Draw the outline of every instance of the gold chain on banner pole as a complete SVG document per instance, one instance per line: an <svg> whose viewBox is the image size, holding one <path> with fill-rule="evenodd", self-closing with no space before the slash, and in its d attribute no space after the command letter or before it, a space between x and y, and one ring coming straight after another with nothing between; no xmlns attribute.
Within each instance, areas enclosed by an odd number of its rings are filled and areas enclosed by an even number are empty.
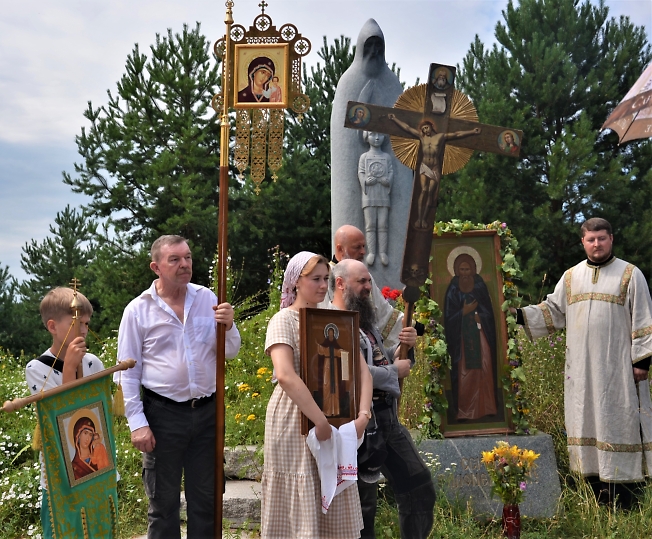
<svg viewBox="0 0 652 539"><path fill-rule="evenodd" d="M234 164L239 172L239 179L244 180L244 173L249 165L250 143L251 121L251 111L247 110L238 110L236 113L236 137L234 149Z"/></svg>
<svg viewBox="0 0 652 539"><path fill-rule="evenodd" d="M256 184L255 190L256 194L260 194L260 184L264 179L266 166L266 140L269 110L265 109L254 109L253 113L251 145L251 169L250 174L251 178Z"/></svg>
<svg viewBox="0 0 652 539"><path fill-rule="evenodd" d="M272 178L274 182L278 179L277 173L282 165L283 141L284 129L284 111L275 109L271 109L270 114L268 137L268 168L272 174Z"/></svg>

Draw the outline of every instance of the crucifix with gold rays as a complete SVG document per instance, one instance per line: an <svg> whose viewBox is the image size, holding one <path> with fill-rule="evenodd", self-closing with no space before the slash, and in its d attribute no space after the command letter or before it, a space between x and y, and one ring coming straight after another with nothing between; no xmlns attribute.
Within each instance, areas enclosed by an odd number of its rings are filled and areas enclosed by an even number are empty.
<svg viewBox="0 0 652 539"><path fill-rule="evenodd" d="M264 180L267 167L272 173L272 178L276 180L278 171L281 167L285 109L293 109L300 117L311 105L308 96L301 93L301 58L310 52L311 42L302 36L293 24L284 24L278 30L265 10L269 5L263 0L259 5L261 12L248 29L233 22L233 0L227 0L225 20L226 31L224 36L216 41L214 48L215 56L222 61L222 91L213 97L211 105L219 115L221 127L218 226L218 269L216 294L220 301L226 301L227 282L229 157L230 126L229 111L235 108L236 120L236 137L233 155L233 161L242 178L247 169L256 185L256 193L260 192L259 184ZM221 537L224 472L223 462L225 435L225 326L218 323L217 338L216 376L215 515L215 537Z"/></svg>
<svg viewBox="0 0 652 539"><path fill-rule="evenodd" d="M428 83L410 88L399 97L393 109L352 101L347 104L345 127L388 134L396 157L404 164L415 171L407 234L400 280L406 285L406 302L411 303L408 297L418 297L418 288L425 283L428 273L428 264L440 185L442 175L453 173L465 166L474 150L487 151L518 158L523 135L522 131L479 123L476 110L469 98L454 87L455 67L432 63L429 70Z"/></svg>

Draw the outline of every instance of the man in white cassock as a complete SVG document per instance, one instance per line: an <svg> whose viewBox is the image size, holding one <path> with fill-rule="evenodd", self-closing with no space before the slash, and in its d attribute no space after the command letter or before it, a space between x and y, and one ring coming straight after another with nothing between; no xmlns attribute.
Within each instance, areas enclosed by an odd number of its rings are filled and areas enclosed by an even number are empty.
<svg viewBox="0 0 652 539"><path fill-rule="evenodd" d="M652 412L648 374L652 352L652 303L648 286L642 273L637 267L613 256L612 251L613 237L610 223L600 218L593 218L583 222L581 240L588 258L566 271L553 292L541 304L517 310L517 321L524 326L527 336L532 340L566 327L565 404L565 420L571 469L587 479L600 502L611 503L616 497L622 506L629 506L634 499L632 494L652 468Z"/></svg>

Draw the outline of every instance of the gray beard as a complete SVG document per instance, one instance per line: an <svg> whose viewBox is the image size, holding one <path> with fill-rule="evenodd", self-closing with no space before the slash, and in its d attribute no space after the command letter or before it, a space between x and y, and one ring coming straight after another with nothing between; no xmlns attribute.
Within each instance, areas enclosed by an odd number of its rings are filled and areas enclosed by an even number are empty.
<svg viewBox="0 0 652 539"><path fill-rule="evenodd" d="M343 296L345 304L347 310L354 311L359 313L359 325L361 329L370 331L376 327L376 316L370 296L365 297L357 296L350 292L348 286L344 291Z"/></svg>

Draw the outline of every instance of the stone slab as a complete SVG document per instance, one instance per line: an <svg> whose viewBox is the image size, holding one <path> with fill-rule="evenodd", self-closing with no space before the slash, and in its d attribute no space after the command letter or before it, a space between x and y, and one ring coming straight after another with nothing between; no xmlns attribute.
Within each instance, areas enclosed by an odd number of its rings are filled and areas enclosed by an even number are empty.
<svg viewBox="0 0 652 539"><path fill-rule="evenodd" d="M223 496L223 518L228 521L231 529L238 529L239 537L245 539L251 536L241 528L246 521L252 528L260 525L262 491L260 482L245 480L227 480L226 485L226 491ZM187 520L187 505L184 492L182 490L180 499L181 505L182 539L186 539L185 524ZM233 537L232 531L224 530L224 537ZM136 537L133 539L146 539L146 535Z"/></svg>
<svg viewBox="0 0 652 539"><path fill-rule="evenodd" d="M263 462L262 451L258 452L258 446L237 446L233 447L225 447L224 451L225 465L225 476L228 478L260 481L263 469Z"/></svg>
<svg viewBox="0 0 652 539"><path fill-rule="evenodd" d="M258 481L239 480L237 481L227 481L226 487L226 491L223 497L223 518L230 522L232 527L241 527L246 521L251 525L260 524L261 516L261 506L262 492L261 485Z"/></svg>
<svg viewBox="0 0 652 539"><path fill-rule="evenodd" d="M533 518L551 518L556 514L561 494L559 476L556 465L553 442L550 435L541 433L536 435L520 436L481 436L450 438L442 440L424 440L417 444L420 452L424 454L429 453L438 457L441 467L436 476L439 489L445 493L449 500L465 505L469 501L476 513L496 517L502 515L502 502L491 494L491 481L481 460L482 451L489 451L502 439L521 448L533 450L541 455L536 462L537 466L533 474L535 478L528 483L524 501L520 506L521 515Z"/></svg>

